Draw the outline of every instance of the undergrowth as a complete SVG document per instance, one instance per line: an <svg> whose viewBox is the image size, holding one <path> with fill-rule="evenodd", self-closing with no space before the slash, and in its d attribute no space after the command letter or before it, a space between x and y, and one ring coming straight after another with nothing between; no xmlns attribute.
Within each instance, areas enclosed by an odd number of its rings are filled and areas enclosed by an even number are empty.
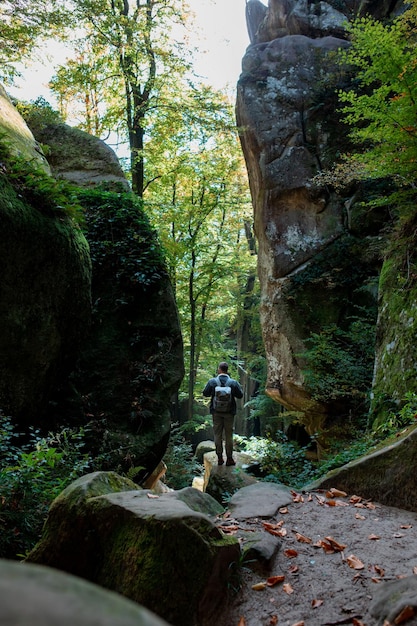
<svg viewBox="0 0 417 626"><path fill-rule="evenodd" d="M319 461L313 461L308 458L308 446L302 447L289 440L283 432L277 432L273 438L251 437L250 438L235 436L235 440L239 449L250 455L259 462L261 474L261 480L282 483L295 489L299 489L321 477L331 470L338 468L370 452L405 428L410 425L417 424L417 393L407 393L402 406L397 412L390 413L384 423L376 428L363 431L358 430L353 434L354 438L348 441L333 440L325 458Z"/></svg>
<svg viewBox="0 0 417 626"><path fill-rule="evenodd" d="M22 435L16 432L9 417L0 414L0 557L12 559L24 556L34 545L39 538L48 509L53 499L68 485L75 479L89 471L90 461L89 456L83 452L83 431L64 429L57 433L42 437L37 430L31 429L28 436L22 441Z"/></svg>
<svg viewBox="0 0 417 626"><path fill-rule="evenodd" d="M19 197L23 198L28 204L43 214L52 217L67 216L80 225L83 221L83 210L78 201L76 187L63 180L58 180L49 175L42 167L22 156L14 155L3 135L0 134L0 173L5 177L15 190Z"/></svg>

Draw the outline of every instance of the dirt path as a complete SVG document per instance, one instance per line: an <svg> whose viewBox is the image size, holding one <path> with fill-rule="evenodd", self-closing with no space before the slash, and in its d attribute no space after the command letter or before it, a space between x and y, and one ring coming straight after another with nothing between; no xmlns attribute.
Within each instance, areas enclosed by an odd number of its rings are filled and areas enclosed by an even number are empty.
<svg viewBox="0 0 417 626"><path fill-rule="evenodd" d="M360 626L371 626L380 623L370 615L370 603L375 594L386 582L417 573L417 514L369 502L354 496L315 492L308 494L293 494L293 502L272 519L253 519L242 522L228 518L231 533L239 533L233 526L273 533L280 537L282 544L269 573L257 573L247 568L242 570L240 591L231 595L225 613L215 626L319 626L345 624ZM397 623L405 623L409 626L417 625L417 617L403 615ZM268 577L284 577L272 580L273 586L263 585ZM268 522L272 525L268 529L263 522Z"/></svg>

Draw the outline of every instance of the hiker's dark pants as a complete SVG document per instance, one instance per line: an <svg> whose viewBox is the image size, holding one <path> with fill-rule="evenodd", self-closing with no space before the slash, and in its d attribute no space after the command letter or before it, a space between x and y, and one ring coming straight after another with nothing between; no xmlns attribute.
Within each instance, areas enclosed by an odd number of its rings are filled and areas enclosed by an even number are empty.
<svg viewBox="0 0 417 626"><path fill-rule="evenodd" d="M231 459L233 451L233 435L234 415L225 413L213 413L213 426L215 447L218 458L222 458L223 454L223 434L224 432L225 446L227 459Z"/></svg>

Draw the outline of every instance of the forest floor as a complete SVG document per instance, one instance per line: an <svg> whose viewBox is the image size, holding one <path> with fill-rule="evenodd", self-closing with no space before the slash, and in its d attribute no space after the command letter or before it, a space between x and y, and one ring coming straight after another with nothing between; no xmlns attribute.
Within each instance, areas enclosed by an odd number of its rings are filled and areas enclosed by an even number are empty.
<svg viewBox="0 0 417 626"><path fill-rule="evenodd" d="M293 494L293 503L280 509L280 513L273 519L258 519L234 520L228 512L226 531L239 536L239 530L269 532L278 536L281 546L267 572L255 571L248 567L242 567L237 589L231 590L228 605L215 626L335 626L341 624L352 624L356 626L371 626L384 623L384 618L371 617L370 606L375 595L387 582L417 574L417 513L389 507L361 499L360 496L318 491L310 493ZM417 617L411 612L396 616L395 624L417 625Z"/></svg>

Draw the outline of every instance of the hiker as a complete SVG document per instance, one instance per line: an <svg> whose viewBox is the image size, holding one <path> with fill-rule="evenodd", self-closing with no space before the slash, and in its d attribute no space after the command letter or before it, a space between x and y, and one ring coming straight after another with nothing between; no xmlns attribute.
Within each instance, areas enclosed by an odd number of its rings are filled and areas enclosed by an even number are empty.
<svg viewBox="0 0 417 626"><path fill-rule="evenodd" d="M233 449L233 431L234 417L236 413L236 403L235 398L243 398L243 392L239 383L228 375L228 364L225 362L221 362L218 367L218 376L209 380L204 389L202 394L206 397L211 397L210 406L210 412L212 415L215 447L218 460L218 465L224 465L223 452L223 433L224 431L226 455L226 466L236 465L232 455Z"/></svg>

